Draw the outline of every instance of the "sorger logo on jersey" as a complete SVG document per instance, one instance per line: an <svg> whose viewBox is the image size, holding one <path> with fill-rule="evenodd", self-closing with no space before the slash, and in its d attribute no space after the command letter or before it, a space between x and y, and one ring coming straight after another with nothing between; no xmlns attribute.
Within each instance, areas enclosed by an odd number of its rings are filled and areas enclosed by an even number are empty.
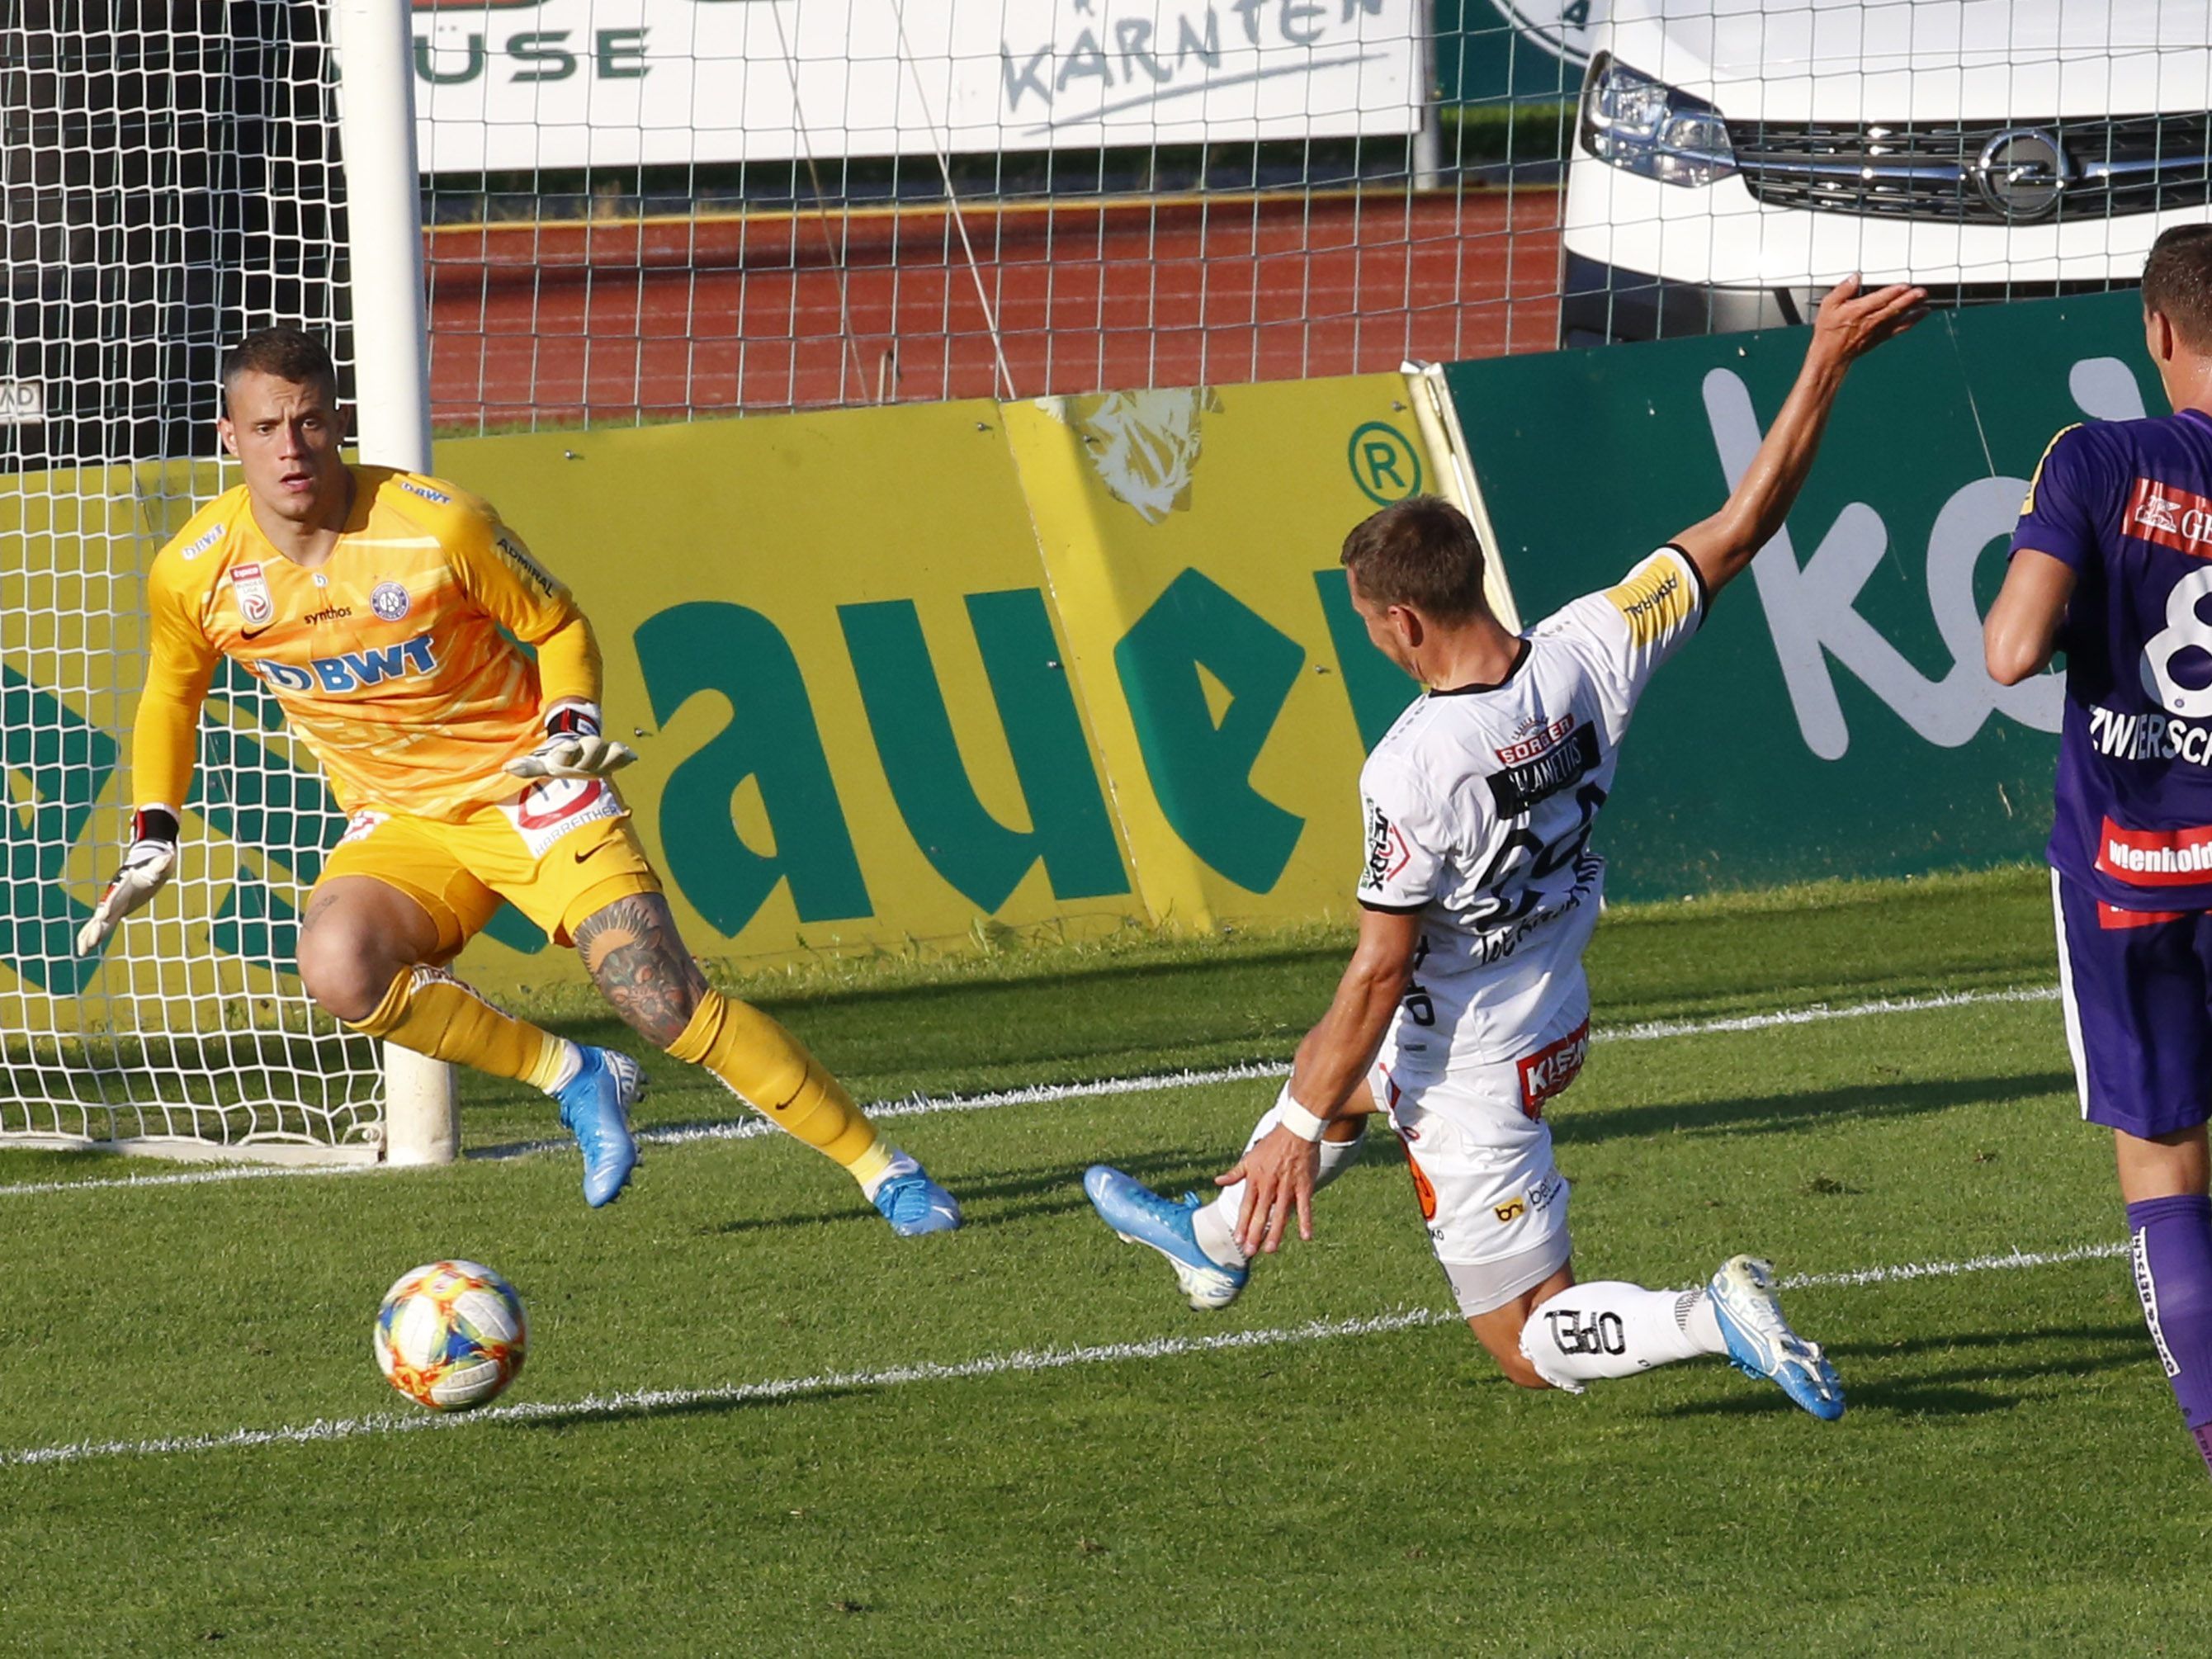
<svg viewBox="0 0 2212 1659"><path fill-rule="evenodd" d="M1576 727L1578 717L1571 711L1528 736L1493 750L1500 764L1510 767L1531 760L1546 752Z"/></svg>
<svg viewBox="0 0 2212 1659"><path fill-rule="evenodd" d="M1532 1119L1540 1118L1544 1104L1561 1093L1576 1079L1586 1060L1589 1044L1589 1023L1586 1018L1576 1029L1561 1038L1517 1061L1524 1115Z"/></svg>
<svg viewBox="0 0 2212 1659"><path fill-rule="evenodd" d="M342 695L373 687L388 680L434 672L437 665L429 634L425 632L401 644L312 659L306 666L266 659L258 660L254 666L271 684L283 690L303 692L319 689L326 693Z"/></svg>
<svg viewBox="0 0 2212 1659"><path fill-rule="evenodd" d="M1516 817L1531 811L1537 804L1597 769L1601 758L1600 738L1595 726L1581 726L1567 739L1538 753L1536 757L1491 775L1486 781L1501 817Z"/></svg>

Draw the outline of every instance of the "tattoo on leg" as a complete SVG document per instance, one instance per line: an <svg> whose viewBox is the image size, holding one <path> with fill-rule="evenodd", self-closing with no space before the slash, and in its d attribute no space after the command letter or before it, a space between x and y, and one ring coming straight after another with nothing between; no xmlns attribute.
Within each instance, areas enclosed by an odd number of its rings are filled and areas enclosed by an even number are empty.
<svg viewBox="0 0 2212 1659"><path fill-rule="evenodd" d="M316 922L342 897L342 894L329 888L319 885L313 890L301 922L301 930L304 932L313 928Z"/></svg>
<svg viewBox="0 0 2212 1659"><path fill-rule="evenodd" d="M631 1027L664 1049L682 1034L707 987L704 977L680 939L665 897L647 893L617 900L600 908L575 929L574 943L586 968L614 1008Z"/></svg>

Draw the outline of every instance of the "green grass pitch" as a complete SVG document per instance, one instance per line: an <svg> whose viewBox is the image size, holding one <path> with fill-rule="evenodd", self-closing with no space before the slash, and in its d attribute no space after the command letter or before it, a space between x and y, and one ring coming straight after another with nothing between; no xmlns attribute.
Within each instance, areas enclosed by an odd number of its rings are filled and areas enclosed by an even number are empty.
<svg viewBox="0 0 2212 1659"><path fill-rule="evenodd" d="M1784 1303L1838 1361L1852 1408L1826 1426L1716 1360L1558 1396L1513 1389L1454 1318L1388 1136L1320 1202L1316 1239L1267 1263L1227 1314L1190 1314L1158 1260L1103 1233L1078 1184L1100 1158L1179 1190L1221 1169L1275 1087L1264 1079L915 1115L894 1128L968 1206L960 1235L897 1242L830 1165L775 1136L656 1146L619 1206L586 1212L572 1153L477 1156L449 1170L88 1185L174 1173L137 1161L1 1153L0 1648L27 1651L881 1653L1316 1652L1557 1654L2203 1652L2210 1485L2181 1430L2127 1280L2107 1138L2079 1125L2056 1005L1998 995L2051 983L2047 886L2021 872L1615 912L1591 959L1600 1032L1970 993L1947 1006L1600 1042L1555 1115L1583 1274L1687 1284L1740 1248L1814 1278ZM969 968L877 968L753 989L874 1100L1280 1060L1323 1003L1345 942L1312 935L1024 954ZM376 1298L404 1268L447 1255L495 1264L528 1300L533 1346L507 1404L538 1413L422 1429L369 1359ZM472 1082L465 1096L471 1147L491 1153L558 1133L544 1103ZM649 1125L736 1120L738 1103L653 1055ZM1846 1283L1865 1270L2085 1250L2076 1260ZM334 1437L205 1447L195 1440L320 1424Z"/></svg>

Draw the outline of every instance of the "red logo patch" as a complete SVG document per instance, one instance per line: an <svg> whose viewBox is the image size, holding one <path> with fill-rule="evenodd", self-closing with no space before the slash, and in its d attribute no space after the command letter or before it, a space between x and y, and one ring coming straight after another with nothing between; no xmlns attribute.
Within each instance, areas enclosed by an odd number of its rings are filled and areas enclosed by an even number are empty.
<svg viewBox="0 0 2212 1659"><path fill-rule="evenodd" d="M536 785L526 793L519 805L516 820L525 830L549 830L599 804L609 787L603 780L551 779Z"/></svg>
<svg viewBox="0 0 2212 1659"><path fill-rule="evenodd" d="M1576 1079L1586 1060L1589 1033L1587 1018L1572 1032L1517 1061L1524 1115L1532 1119L1540 1118L1544 1103L1564 1091Z"/></svg>
<svg viewBox="0 0 2212 1659"><path fill-rule="evenodd" d="M2100 872L2137 886L2190 886L2212 883L2212 827L2187 827L2166 830L2135 830L2119 826L2107 817L2103 820L2095 867Z"/></svg>
<svg viewBox="0 0 2212 1659"><path fill-rule="evenodd" d="M1501 763L1509 766L1518 764L1546 753L1576 727L1577 716L1571 712L1535 732L1493 751Z"/></svg>
<svg viewBox="0 0 2212 1659"><path fill-rule="evenodd" d="M2128 502L2123 522L2124 532L2197 558L2212 557L2212 499L2150 479L2137 478Z"/></svg>
<svg viewBox="0 0 2212 1659"><path fill-rule="evenodd" d="M2098 906L2099 926L2102 931L2124 930L2151 926L2182 920L2191 913L2135 910L2112 906L2100 902Z"/></svg>

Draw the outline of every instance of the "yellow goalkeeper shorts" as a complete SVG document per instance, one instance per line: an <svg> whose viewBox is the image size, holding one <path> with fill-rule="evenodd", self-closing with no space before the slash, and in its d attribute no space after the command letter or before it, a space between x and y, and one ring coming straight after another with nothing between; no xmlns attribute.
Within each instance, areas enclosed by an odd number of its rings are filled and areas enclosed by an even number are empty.
<svg viewBox="0 0 2212 1659"><path fill-rule="evenodd" d="M441 822L379 809L355 812L317 884L343 877L368 877L409 894L430 915L439 931L439 958L447 959L488 923L503 898L563 946L572 942L572 929L606 904L630 895L663 890L613 787L601 780L546 780L459 822Z"/></svg>

